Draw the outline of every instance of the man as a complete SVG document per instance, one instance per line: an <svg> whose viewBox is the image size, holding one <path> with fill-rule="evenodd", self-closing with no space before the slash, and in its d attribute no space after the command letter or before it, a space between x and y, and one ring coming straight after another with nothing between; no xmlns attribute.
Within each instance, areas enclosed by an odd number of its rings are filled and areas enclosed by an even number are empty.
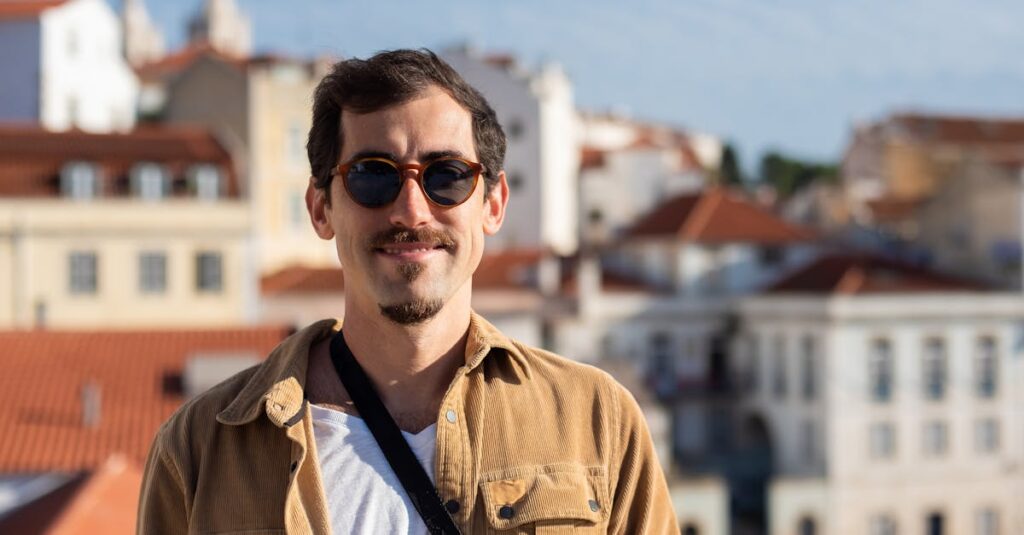
<svg viewBox="0 0 1024 535"><path fill-rule="evenodd" d="M604 373L511 340L470 309L472 276L482 256L485 236L499 231L510 194L502 167L506 141L493 111L481 95L431 52L401 50L337 64L316 90L308 149L312 174L305 201L318 236L334 241L346 275L344 326L333 320L321 320L287 339L260 365L245 371L185 404L159 431L147 462L140 505L140 533L268 533L283 529L290 533L426 533L424 523L353 403L335 367L335 339L353 355L428 474L447 514L463 533L679 533L666 488L643 417L631 395Z"/></svg>

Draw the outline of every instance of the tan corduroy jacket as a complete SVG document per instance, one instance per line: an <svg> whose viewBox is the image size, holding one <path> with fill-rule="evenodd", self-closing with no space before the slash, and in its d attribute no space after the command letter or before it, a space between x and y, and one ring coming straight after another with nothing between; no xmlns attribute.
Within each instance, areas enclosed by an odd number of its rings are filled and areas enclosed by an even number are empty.
<svg viewBox="0 0 1024 535"><path fill-rule="evenodd" d="M472 315L464 362L444 397L437 422L435 477L438 491L463 533L670 533L679 534L664 478L642 415L633 397L606 373L508 339L477 314ZM283 341L262 364L238 374L185 404L159 430L146 464L139 508L138 531L143 534L212 533L251 534L330 532L325 494L316 455L311 418L303 393L310 345L341 328L335 320L321 320Z"/></svg>

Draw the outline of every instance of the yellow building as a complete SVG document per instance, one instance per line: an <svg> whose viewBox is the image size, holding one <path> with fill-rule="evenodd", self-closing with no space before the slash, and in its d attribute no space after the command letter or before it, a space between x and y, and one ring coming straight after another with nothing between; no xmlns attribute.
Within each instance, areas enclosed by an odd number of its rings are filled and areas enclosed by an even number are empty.
<svg viewBox="0 0 1024 535"><path fill-rule="evenodd" d="M304 196L310 173L305 146L311 119L312 93L330 63L269 56L239 58L199 45L191 45L162 62L141 69L144 80L149 73L160 72L166 82L164 107L160 117L169 124L200 124L219 132L228 140L237 160L245 163L247 182L242 186L252 203L255 244L260 273L270 273L288 265L337 266L337 257L331 243L319 239L312 230L305 207Z"/></svg>
<svg viewBox="0 0 1024 535"><path fill-rule="evenodd" d="M121 134L52 133L33 126L0 126L0 328L56 327L60 328L186 326L228 326L250 321L257 302L248 206L240 193L238 175L227 150L206 130L183 128L152 128Z"/></svg>

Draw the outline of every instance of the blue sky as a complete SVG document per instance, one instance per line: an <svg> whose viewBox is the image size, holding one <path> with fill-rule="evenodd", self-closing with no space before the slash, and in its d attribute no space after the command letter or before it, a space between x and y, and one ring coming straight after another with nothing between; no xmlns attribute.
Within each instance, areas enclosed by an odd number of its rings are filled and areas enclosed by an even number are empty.
<svg viewBox="0 0 1024 535"><path fill-rule="evenodd" d="M752 168L763 151L776 148L805 158L838 159L854 122L878 118L895 109L1024 116L1024 2L1017 0L952 1L948 0L656 0L632 2L603 0L557 1L436 0L431 2L348 0L236 0L253 20L256 49L303 55L330 53L346 56L366 56L378 50L401 47L439 47L467 41L485 50L513 52L530 64L556 60L573 79L578 106L592 110L624 109L635 117L707 131L732 140L740 147L745 167ZM183 43L186 18L201 5L202 0L147 0L147 5L173 46Z"/></svg>

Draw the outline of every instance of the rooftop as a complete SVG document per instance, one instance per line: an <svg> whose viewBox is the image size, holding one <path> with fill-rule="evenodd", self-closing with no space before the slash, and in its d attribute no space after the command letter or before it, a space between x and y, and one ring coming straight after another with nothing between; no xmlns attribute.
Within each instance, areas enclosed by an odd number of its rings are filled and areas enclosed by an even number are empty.
<svg viewBox="0 0 1024 535"><path fill-rule="evenodd" d="M265 356L288 334L283 326L213 330L142 331L0 331L0 361L5 371L0 377L0 430L0 474L71 472L96 469L112 455L121 453L129 463L143 463L157 429L184 400L181 385L186 362L198 355L211 359L220 354L231 356L244 352ZM94 389L98 402L97 423L86 425L84 389Z"/></svg>
<svg viewBox="0 0 1024 535"><path fill-rule="evenodd" d="M60 6L66 2L66 0L5 0L0 3L0 20L8 19L31 18L38 16L44 11L48 9Z"/></svg>
<svg viewBox="0 0 1024 535"><path fill-rule="evenodd" d="M128 190L126 177L135 163L152 162L166 166L172 175L182 179L189 166L197 164L214 164L227 176L226 195L232 198L239 195L238 181L230 153L209 130L197 127L177 126L142 127L126 133L88 133L77 130L54 132L33 124L0 124L0 197L52 197L60 195L60 175L65 164L78 161L99 165L104 194L115 194Z"/></svg>
<svg viewBox="0 0 1024 535"><path fill-rule="evenodd" d="M975 281L936 272L925 267L871 254L836 254L822 257L788 274L765 290L768 294L830 294L853 295L899 293L952 292L973 292L991 290L988 286Z"/></svg>
<svg viewBox="0 0 1024 535"><path fill-rule="evenodd" d="M814 240L815 234L811 230L790 223L756 204L722 188L711 188L698 193L685 194L671 199L656 207L642 218L628 231L627 236L632 238L669 237L686 242L709 244L739 243L780 244Z"/></svg>

